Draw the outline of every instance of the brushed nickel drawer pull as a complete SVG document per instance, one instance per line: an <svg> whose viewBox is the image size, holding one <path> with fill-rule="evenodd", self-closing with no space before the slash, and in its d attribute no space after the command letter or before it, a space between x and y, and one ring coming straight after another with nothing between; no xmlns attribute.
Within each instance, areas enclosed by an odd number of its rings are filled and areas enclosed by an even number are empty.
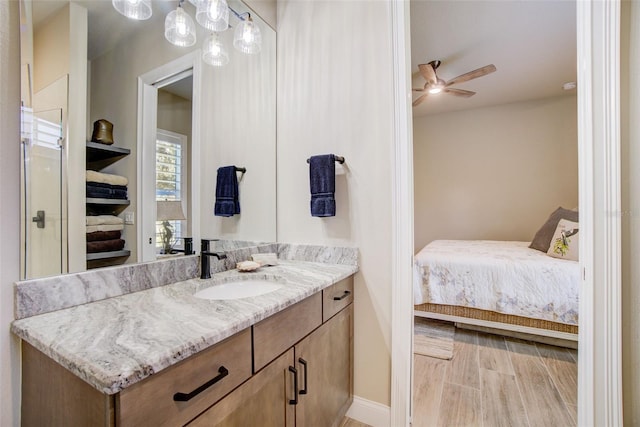
<svg viewBox="0 0 640 427"><path fill-rule="evenodd" d="M184 402L188 401L196 396L205 390L218 382L228 375L229 373L228 369L221 365L218 371L218 375L213 378L209 381L189 393L184 393L178 392L174 394L173 399L175 401L179 401Z"/></svg>
<svg viewBox="0 0 640 427"><path fill-rule="evenodd" d="M343 299L349 296L351 292L347 290L345 290L342 296L338 297L333 297L333 300L338 301Z"/></svg>

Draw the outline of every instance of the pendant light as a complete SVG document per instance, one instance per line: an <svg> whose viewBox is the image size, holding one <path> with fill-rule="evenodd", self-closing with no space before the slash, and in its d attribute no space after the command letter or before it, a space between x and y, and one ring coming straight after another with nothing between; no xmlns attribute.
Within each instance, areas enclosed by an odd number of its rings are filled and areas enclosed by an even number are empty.
<svg viewBox="0 0 640 427"><path fill-rule="evenodd" d="M152 14L151 0L112 0L113 7L121 14L131 19L138 20L146 20L150 18Z"/></svg>
<svg viewBox="0 0 640 427"><path fill-rule="evenodd" d="M226 0L200 0L197 4L196 19L199 24L210 30L218 32L224 31L228 28L229 16L229 9Z"/></svg>
<svg viewBox="0 0 640 427"><path fill-rule="evenodd" d="M196 40L195 24L191 16L186 13L182 7L182 2L185 0L180 0L176 9L168 14L165 20L165 38L171 43L177 46L184 47L188 47L195 44Z"/></svg>
<svg viewBox="0 0 640 427"><path fill-rule="evenodd" d="M248 15L246 19L240 22L236 28L234 34L234 40L233 44L235 48L241 52L249 54L255 54L260 52L262 39L261 38L261 33L259 27L255 25L250 15Z"/></svg>
<svg viewBox="0 0 640 427"><path fill-rule="evenodd" d="M208 64L214 66L224 66L229 62L229 58L228 54L217 33L213 33L204 41L202 51L203 49L202 57L203 61Z"/></svg>

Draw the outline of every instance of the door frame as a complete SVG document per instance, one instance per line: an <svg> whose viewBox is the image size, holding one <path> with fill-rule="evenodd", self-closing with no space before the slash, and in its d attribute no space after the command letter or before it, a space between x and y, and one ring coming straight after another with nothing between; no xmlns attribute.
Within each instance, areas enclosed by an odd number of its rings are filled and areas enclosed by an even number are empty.
<svg viewBox="0 0 640 427"><path fill-rule="evenodd" d="M580 263L583 275L580 293L578 383L578 425L622 425L621 326L621 259L620 78L620 2L577 2L578 117L579 207L581 216ZM394 146L392 191L393 195L393 255L391 381L391 426L408 426L411 420L412 300L412 266L407 260L407 250L413 251L413 219L412 144L411 92L407 80L410 69L410 39L409 2L402 0L390 0L394 84Z"/></svg>
<svg viewBox="0 0 640 427"><path fill-rule="evenodd" d="M155 246L155 222L156 214L155 191L155 153L157 122L157 94L158 88L153 85L192 69L193 80L191 154L189 158L189 185L191 189L191 236L196 243L200 238L200 160L199 156L201 143L202 71L201 51L197 49L166 64L160 66L138 77L138 109L137 168L137 181L139 185L137 196L138 223L137 232L137 262L151 261L156 259Z"/></svg>

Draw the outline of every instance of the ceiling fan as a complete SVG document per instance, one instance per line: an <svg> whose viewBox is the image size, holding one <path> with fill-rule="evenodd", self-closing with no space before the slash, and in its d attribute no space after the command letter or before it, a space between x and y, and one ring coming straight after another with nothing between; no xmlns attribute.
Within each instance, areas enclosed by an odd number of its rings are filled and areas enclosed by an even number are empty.
<svg viewBox="0 0 640 427"><path fill-rule="evenodd" d="M496 71L496 67L492 64L479 68L456 77L446 82L438 77L435 70L440 66L441 61L435 60L425 64L418 65L420 73L426 81L423 88L419 89L412 89L416 92L424 92L412 104L414 107L422 103L429 94L437 94L442 92L461 97L472 97L476 92L460 89L452 88L450 86L468 81L476 78L481 77Z"/></svg>

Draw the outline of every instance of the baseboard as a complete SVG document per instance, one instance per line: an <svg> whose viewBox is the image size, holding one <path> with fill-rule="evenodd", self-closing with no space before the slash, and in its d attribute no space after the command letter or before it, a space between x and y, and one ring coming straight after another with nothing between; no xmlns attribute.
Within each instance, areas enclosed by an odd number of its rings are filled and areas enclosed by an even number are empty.
<svg viewBox="0 0 640 427"><path fill-rule="evenodd" d="M354 396L352 405L347 412L346 416L355 420L369 425L373 427L389 427L390 423L390 407L379 403L356 396Z"/></svg>

